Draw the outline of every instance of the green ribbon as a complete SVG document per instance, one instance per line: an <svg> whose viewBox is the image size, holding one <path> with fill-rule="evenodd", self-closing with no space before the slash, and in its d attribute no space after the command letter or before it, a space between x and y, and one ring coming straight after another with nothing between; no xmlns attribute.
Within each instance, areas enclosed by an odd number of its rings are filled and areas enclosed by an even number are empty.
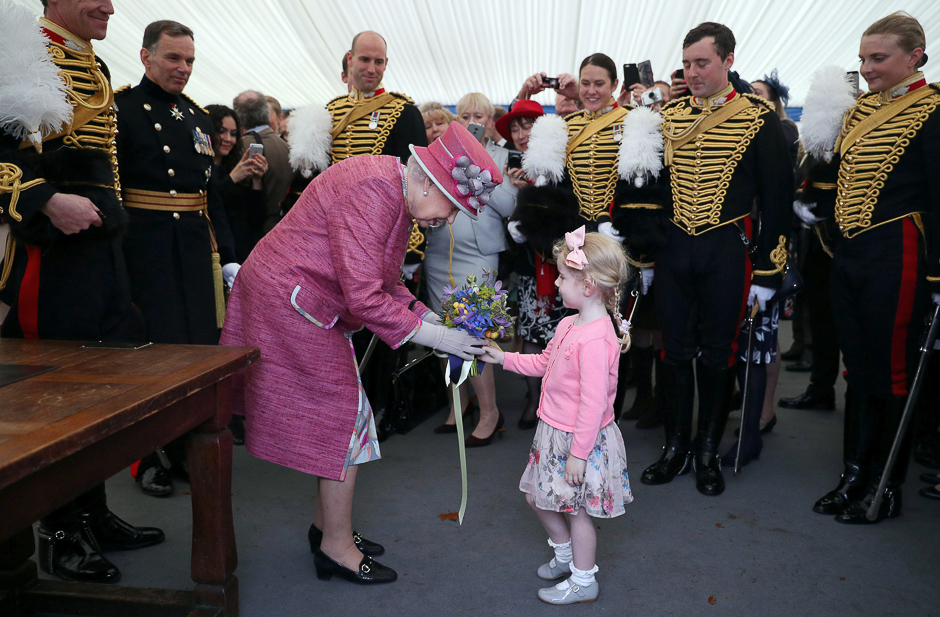
<svg viewBox="0 0 940 617"><path fill-rule="evenodd" d="M450 363L447 362L445 370L445 382L451 386L453 398L453 404L457 431L459 456L461 476L461 503L458 512L458 524L461 525L465 514L468 498L468 488L465 443L462 412L463 408L460 397L459 388L471 373L474 373L475 361L466 361L462 363L460 376L456 382L452 382L450 376Z"/></svg>

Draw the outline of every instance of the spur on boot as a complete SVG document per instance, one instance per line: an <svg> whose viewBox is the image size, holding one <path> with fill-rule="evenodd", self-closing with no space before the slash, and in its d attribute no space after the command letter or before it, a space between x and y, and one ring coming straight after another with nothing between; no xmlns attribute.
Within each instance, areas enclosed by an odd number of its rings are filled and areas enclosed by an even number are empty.
<svg viewBox="0 0 940 617"><path fill-rule="evenodd" d="M38 546L39 566L45 572L66 580L90 583L117 583L121 577L121 571L102 555L94 537L86 534L84 529L76 531L50 530L40 526L37 532L39 540Z"/></svg>
<svg viewBox="0 0 940 617"><path fill-rule="evenodd" d="M570 566L570 562L559 562L554 556L550 561L540 566L537 571L538 577L544 580L552 581L567 576L571 573Z"/></svg>
<svg viewBox="0 0 940 617"><path fill-rule="evenodd" d="M352 533L354 543L357 549L364 555L375 557L383 555L385 551L384 547L378 543L372 542L366 539L354 530ZM323 538L323 532L311 524L308 534L308 538L312 554L319 549Z"/></svg>
<svg viewBox="0 0 940 617"><path fill-rule="evenodd" d="M648 485L659 485L671 482L675 477L689 472L691 468L691 452L680 450L677 448L666 446L660 459L645 470L641 477L641 482Z"/></svg>
<svg viewBox="0 0 940 617"><path fill-rule="evenodd" d="M567 579L551 587L545 588L538 590L538 598L543 601L550 604L563 605L579 603L591 603L597 600L599 591L599 587L596 581L587 587L583 587Z"/></svg>
<svg viewBox="0 0 940 617"><path fill-rule="evenodd" d="M375 561L371 556L363 555L357 570L352 570L334 560L318 549L314 550L314 562L317 578L323 580L329 580L335 575L348 581L358 584L367 585L389 583L397 581L397 572Z"/></svg>

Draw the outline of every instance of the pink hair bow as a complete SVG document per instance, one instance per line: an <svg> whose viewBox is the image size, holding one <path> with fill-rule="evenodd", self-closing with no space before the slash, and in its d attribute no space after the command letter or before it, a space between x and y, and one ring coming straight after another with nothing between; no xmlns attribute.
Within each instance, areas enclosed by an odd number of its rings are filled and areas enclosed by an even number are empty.
<svg viewBox="0 0 940 617"><path fill-rule="evenodd" d="M582 271L584 267L588 262L585 255L581 249L584 243L585 235L585 226L583 225L573 232L566 232L565 236L565 240L570 252L565 259L565 263L568 267Z"/></svg>

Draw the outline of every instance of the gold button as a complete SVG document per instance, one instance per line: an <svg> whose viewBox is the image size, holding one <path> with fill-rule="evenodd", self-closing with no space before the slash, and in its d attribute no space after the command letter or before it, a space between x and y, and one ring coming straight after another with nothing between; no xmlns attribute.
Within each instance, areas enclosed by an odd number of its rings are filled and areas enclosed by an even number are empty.
<svg viewBox="0 0 940 617"><path fill-rule="evenodd" d="M170 153L171 150L169 146L167 145L166 144L163 148L164 152L166 153Z"/></svg>
<svg viewBox="0 0 940 617"><path fill-rule="evenodd" d="M171 177L175 176L175 171L172 169L168 169L168 175Z"/></svg>
<svg viewBox="0 0 940 617"><path fill-rule="evenodd" d="M143 108L148 111L151 111L152 108L150 104L146 103L144 105L143 103Z"/></svg>
<svg viewBox="0 0 940 617"><path fill-rule="evenodd" d="M180 217L179 213L175 212L173 214L173 218L175 219L179 219Z"/></svg>
<svg viewBox="0 0 940 617"><path fill-rule="evenodd" d="M177 191L176 190L172 190L168 193L170 193L170 195L175 197L177 195Z"/></svg>
<svg viewBox="0 0 940 617"><path fill-rule="evenodd" d="M160 123L156 123L154 126L157 131L161 131L162 129L162 127Z"/></svg>

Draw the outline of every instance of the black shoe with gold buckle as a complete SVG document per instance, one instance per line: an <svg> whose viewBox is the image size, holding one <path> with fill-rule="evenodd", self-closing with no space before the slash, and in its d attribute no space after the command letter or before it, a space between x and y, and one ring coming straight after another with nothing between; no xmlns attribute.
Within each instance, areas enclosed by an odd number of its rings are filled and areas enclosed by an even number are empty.
<svg viewBox="0 0 940 617"><path fill-rule="evenodd" d="M377 562L370 556L364 555L359 565L358 570L354 571L337 562L318 549L314 553L314 562L317 578L323 580L329 580L334 575L354 583L364 585L390 583L397 580L397 572Z"/></svg>
<svg viewBox="0 0 940 617"><path fill-rule="evenodd" d="M45 572L66 580L72 581L98 583L117 583L121 577L120 571L102 555L93 537L85 538L81 531L68 532L61 530L51 531L40 527L37 532L39 540L39 566Z"/></svg>
<svg viewBox="0 0 940 617"><path fill-rule="evenodd" d="M384 547L378 543L372 542L366 539L357 532L353 530L353 541L357 549L364 555L375 557L383 555L385 551ZM307 534L312 554L319 548L322 541L323 533L312 523Z"/></svg>

